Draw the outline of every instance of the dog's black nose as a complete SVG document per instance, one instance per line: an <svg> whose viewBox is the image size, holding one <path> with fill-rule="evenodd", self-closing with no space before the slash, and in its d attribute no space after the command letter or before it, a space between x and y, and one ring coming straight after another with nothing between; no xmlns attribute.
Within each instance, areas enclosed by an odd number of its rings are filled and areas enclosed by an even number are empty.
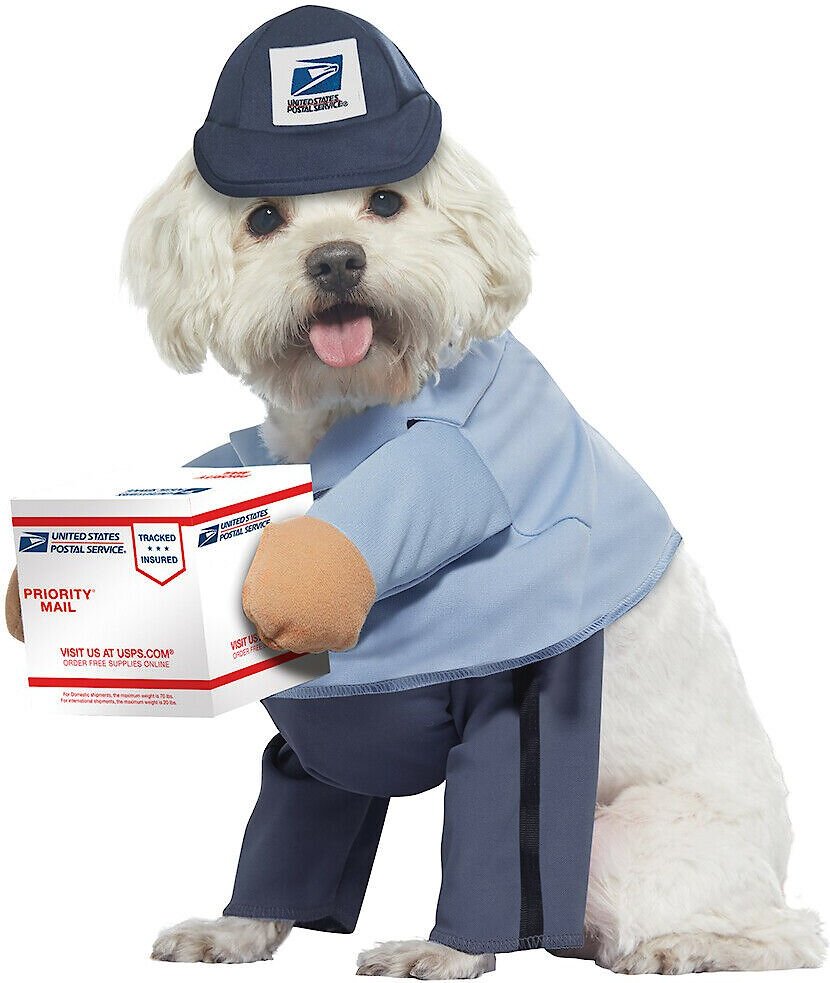
<svg viewBox="0 0 830 983"><path fill-rule="evenodd" d="M343 297L358 285L366 265L366 256L363 248L358 244L351 241L335 241L323 244L310 252L306 259L306 269L309 276L321 290Z"/></svg>

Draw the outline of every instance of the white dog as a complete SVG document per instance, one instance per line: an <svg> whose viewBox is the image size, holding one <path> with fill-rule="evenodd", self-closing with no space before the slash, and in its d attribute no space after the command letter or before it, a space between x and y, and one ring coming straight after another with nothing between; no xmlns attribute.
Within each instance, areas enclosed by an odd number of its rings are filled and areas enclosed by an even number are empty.
<svg viewBox="0 0 830 983"><path fill-rule="evenodd" d="M180 371L196 371L210 350L221 364L261 396L267 408L266 441L275 456L301 462L336 419L373 405L411 399L431 376L462 355L472 340L498 336L523 306L529 290L529 247L504 196L484 169L445 137L432 161L415 177L390 187L385 197L372 188L276 200L246 200L223 197L203 183L189 154L142 207L131 226L125 253L125 273L138 302L147 308L152 335L164 360ZM785 785L765 734L753 710L730 643L691 559L682 548L658 585L641 603L607 630L600 775L586 920L587 955L616 972L678 972L779 969L820 965L824 948L815 914L787 907L783 891L790 841ZM339 240L359 244L366 256L355 305L372 318L371 344L357 365L327 365L308 338L308 324L321 313L306 259L319 244ZM153 956L178 961L243 962L269 958L290 931L290 923L223 918L187 922L161 933ZM434 942L392 942L360 955L359 973L433 979L472 978L494 967L495 957L460 953ZM395 221L382 217L394 206Z"/></svg>

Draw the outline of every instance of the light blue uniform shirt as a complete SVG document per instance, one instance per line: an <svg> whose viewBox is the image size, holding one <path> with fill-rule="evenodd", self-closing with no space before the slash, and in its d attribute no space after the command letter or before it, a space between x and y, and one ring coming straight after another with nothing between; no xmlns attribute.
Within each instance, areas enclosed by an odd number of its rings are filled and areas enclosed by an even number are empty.
<svg viewBox="0 0 830 983"><path fill-rule="evenodd" d="M646 595L664 572L681 540L661 504L643 480L611 446L579 416L539 362L508 332L495 340L474 345L458 365L442 372L439 383L428 383L414 400L400 405L374 407L335 423L310 454L316 499L309 513L336 526L360 549L374 576L378 594L355 648L331 655L331 673L281 694L301 698L396 691L469 676L484 676L559 654L616 620ZM229 442L190 463L194 466L232 467L278 463L262 443L259 426L233 433Z"/></svg>

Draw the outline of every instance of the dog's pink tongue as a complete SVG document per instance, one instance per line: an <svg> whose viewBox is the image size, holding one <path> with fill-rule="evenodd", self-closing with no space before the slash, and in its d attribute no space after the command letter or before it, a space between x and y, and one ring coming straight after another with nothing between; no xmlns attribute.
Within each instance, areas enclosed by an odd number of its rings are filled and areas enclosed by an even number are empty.
<svg viewBox="0 0 830 983"><path fill-rule="evenodd" d="M327 312L328 316L314 321L309 327L309 338L316 354L328 366L340 368L356 365L364 358L372 341L373 333L372 320L366 312L345 310L333 316Z"/></svg>

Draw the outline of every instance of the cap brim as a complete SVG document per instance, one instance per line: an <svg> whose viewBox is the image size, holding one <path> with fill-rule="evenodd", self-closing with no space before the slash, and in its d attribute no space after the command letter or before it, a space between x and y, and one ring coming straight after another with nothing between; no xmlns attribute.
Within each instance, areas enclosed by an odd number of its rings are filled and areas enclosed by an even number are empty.
<svg viewBox="0 0 830 983"><path fill-rule="evenodd" d="M385 184L406 179L421 170L434 155L441 134L441 113L438 104L425 92L407 103L393 115L384 118L298 127L275 127L273 132L245 130L208 121L197 131L194 141L194 156L199 173L209 185L220 193L234 197L293 196Z"/></svg>

